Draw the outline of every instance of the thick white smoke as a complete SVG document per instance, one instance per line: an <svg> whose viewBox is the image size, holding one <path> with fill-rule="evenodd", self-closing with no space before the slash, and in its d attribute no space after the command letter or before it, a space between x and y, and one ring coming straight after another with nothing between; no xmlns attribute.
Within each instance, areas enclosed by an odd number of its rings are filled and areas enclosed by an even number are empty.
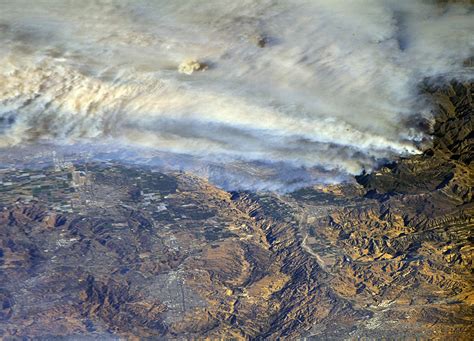
<svg viewBox="0 0 474 341"><path fill-rule="evenodd" d="M140 146L168 152L188 154L214 162L244 161L269 163L329 171L335 174L354 174L373 167L382 160L417 152L417 143L423 139L423 132L407 124L417 117L430 118L429 109L420 96L418 86L424 79L437 77L454 78L472 77L472 70L463 67L463 61L474 54L474 16L472 7L464 5L440 5L430 1L370 0L350 1L328 0L197 1L193 0L84 0L80 1L48 0L35 1L0 0L0 146L6 147L45 140L60 143L96 141ZM187 75L178 72L179 64L188 59L196 59L208 64L208 70Z"/></svg>

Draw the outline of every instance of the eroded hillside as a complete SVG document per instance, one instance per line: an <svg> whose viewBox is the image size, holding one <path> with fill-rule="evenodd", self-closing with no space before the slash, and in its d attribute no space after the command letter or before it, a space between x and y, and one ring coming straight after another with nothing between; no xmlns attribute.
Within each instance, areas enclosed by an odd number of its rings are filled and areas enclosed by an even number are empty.
<svg viewBox="0 0 474 341"><path fill-rule="evenodd" d="M470 339L473 333L474 299L472 266L474 214L472 200L473 114L472 85L454 84L448 88L428 89L439 110L433 129L434 143L424 154L398 160L374 173L357 177L357 183L304 189L288 195L240 192L228 193L195 176L182 173L162 173L146 168L133 168L115 163L81 163L40 170L2 169L0 228L0 335L6 339L84 336L95 338L137 337L159 339L268 339L310 337L317 339L397 338Z"/></svg>

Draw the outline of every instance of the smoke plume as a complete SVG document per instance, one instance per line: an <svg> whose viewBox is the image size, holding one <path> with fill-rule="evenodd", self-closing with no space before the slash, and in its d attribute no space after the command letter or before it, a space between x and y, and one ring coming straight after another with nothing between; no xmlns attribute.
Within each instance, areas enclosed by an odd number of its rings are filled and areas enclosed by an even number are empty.
<svg viewBox="0 0 474 341"><path fill-rule="evenodd" d="M365 0L355 1L321 0L204 1L186 0L125 0L42 1L0 0L0 148L43 142L65 144L98 142L186 155L215 164L272 164L283 172L292 169L318 170L315 174L330 174L333 179L371 169L386 160L402 155L417 153L426 136L413 122L432 119L430 107L420 94L419 84L428 79L466 79L473 76L471 68L463 67L463 61L474 55L474 14L472 6L416 0ZM184 73L177 70L188 60L200 62Z"/></svg>

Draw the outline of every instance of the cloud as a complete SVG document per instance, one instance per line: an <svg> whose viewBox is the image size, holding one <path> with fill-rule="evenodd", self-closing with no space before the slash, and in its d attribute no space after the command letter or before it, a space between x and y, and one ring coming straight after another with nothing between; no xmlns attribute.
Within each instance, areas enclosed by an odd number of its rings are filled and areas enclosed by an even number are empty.
<svg viewBox="0 0 474 341"><path fill-rule="evenodd" d="M92 140L123 144L126 148L145 147L160 151L190 155L210 163L233 162L273 164L283 172L300 169L315 170L316 181L329 172L334 180L369 169L388 159L417 152L426 135L411 122L421 119L432 120L430 108L419 93L418 85L425 79L473 78L472 69L463 68L463 61L474 54L474 17L472 7L461 5L441 5L427 1L362 0L358 1L319 0L277 1L102 1L64 2L48 0L37 2L0 0L0 147L40 142L85 143ZM187 75L177 72L182 61L191 59L199 60L210 66L208 70ZM255 43L265 36L265 46Z"/></svg>

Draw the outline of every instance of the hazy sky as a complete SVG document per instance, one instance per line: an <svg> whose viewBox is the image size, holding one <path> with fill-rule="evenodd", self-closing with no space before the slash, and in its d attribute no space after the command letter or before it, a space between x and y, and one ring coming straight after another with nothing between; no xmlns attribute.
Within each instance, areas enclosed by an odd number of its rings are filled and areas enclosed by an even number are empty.
<svg viewBox="0 0 474 341"><path fill-rule="evenodd" d="M417 151L416 142L423 138L421 132L406 123L422 117L430 119L430 107L419 93L420 81L437 78L473 78L472 69L463 68L462 62L474 54L474 15L471 7L436 5L429 1L364 1L310 0L264 1L202 1L186 0L128 1L0 0L0 146L8 146L47 139L62 143L90 141L151 147L158 150L189 154L217 162L232 160L279 162L294 167L314 167L339 173L357 174L363 168L370 169L381 160ZM196 59L210 64L208 70L187 75L177 72L178 65L186 59ZM268 43L262 48L256 43L260 36Z"/></svg>

